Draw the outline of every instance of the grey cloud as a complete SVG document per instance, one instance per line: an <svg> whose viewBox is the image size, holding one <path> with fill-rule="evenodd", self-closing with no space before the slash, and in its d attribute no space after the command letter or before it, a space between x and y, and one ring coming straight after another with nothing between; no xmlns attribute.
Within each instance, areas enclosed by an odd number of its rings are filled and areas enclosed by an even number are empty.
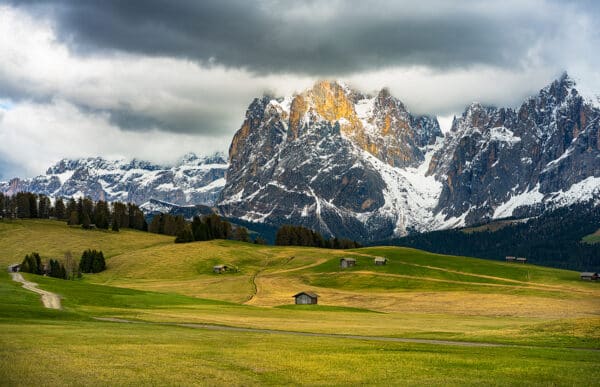
<svg viewBox="0 0 600 387"><path fill-rule="evenodd" d="M18 1L33 12L52 14L56 21L61 38L82 54L104 50L117 50L151 55L183 57L207 63L213 58L217 63L260 73L292 73L324 76L344 74L396 66L422 65L439 69L486 65L509 68L521 65L541 39L550 39L561 32L563 22L561 12L566 9L578 11L576 5L542 1L506 3L504 7L494 2L465 1L448 6L448 2L436 1L424 5L419 1L401 2L307 2L271 1L255 2L239 0L169 1L122 1L118 0L81 1ZM585 13L599 13L593 1L580 5Z"/></svg>

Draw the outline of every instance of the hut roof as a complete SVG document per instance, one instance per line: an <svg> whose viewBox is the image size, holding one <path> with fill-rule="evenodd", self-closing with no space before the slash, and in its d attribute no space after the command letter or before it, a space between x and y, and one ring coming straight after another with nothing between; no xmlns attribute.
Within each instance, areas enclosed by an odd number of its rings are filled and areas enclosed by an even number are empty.
<svg viewBox="0 0 600 387"><path fill-rule="evenodd" d="M303 294L308 296L312 298L316 298L319 296L316 293L312 292L303 292L305 291L297 293L293 296L294 298L298 297Z"/></svg>
<svg viewBox="0 0 600 387"><path fill-rule="evenodd" d="M354 261L355 263L356 259L354 258L345 257L345 258L340 259L342 260L349 261Z"/></svg>
<svg viewBox="0 0 600 387"><path fill-rule="evenodd" d="M584 277L585 276L596 276L599 274L595 272L581 272L580 276Z"/></svg>
<svg viewBox="0 0 600 387"><path fill-rule="evenodd" d="M216 265L212 268L217 269L225 268L227 266L223 264L218 264L220 265Z"/></svg>
<svg viewBox="0 0 600 387"><path fill-rule="evenodd" d="M382 261L387 261L387 258L383 257L375 257L375 259L373 259L377 262Z"/></svg>

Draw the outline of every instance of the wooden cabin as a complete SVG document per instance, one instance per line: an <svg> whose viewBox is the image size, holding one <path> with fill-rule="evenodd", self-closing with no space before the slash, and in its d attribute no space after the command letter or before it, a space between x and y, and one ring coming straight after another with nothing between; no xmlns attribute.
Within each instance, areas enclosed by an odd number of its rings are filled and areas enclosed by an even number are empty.
<svg viewBox="0 0 600 387"><path fill-rule="evenodd" d="M516 257L512 256L506 256L505 258L506 262L509 262L514 263L516 261Z"/></svg>
<svg viewBox="0 0 600 387"><path fill-rule="evenodd" d="M527 258L521 257L517 257L516 260L517 263L521 263L525 264L527 262Z"/></svg>
<svg viewBox="0 0 600 387"><path fill-rule="evenodd" d="M213 272L219 274L226 272L229 269L227 265L220 264L222 265L215 265L213 268Z"/></svg>
<svg viewBox="0 0 600 387"><path fill-rule="evenodd" d="M580 275L581 280L593 281L597 281L599 278L599 274L595 272L582 272Z"/></svg>
<svg viewBox="0 0 600 387"><path fill-rule="evenodd" d="M383 257L375 257L374 260L374 264L377 265L386 265L387 263L387 258Z"/></svg>
<svg viewBox="0 0 600 387"><path fill-rule="evenodd" d="M341 258L340 261L340 267L343 269L351 267L354 267L356 264L356 259L352 258Z"/></svg>
<svg viewBox="0 0 600 387"><path fill-rule="evenodd" d="M318 296L316 293L310 292L300 292L293 296L295 299L295 304L301 305L312 304L317 304L318 302Z"/></svg>
<svg viewBox="0 0 600 387"><path fill-rule="evenodd" d="M20 264L13 264L8 266L8 272L19 272L20 270Z"/></svg>

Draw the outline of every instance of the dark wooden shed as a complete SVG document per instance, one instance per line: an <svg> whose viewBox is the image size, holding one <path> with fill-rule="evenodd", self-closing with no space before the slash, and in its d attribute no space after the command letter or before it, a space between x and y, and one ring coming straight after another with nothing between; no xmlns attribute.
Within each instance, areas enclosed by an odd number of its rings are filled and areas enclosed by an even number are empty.
<svg viewBox="0 0 600 387"><path fill-rule="evenodd" d="M593 281L597 281L599 278L599 277L598 273L594 272L582 272L580 275L581 280Z"/></svg>
<svg viewBox="0 0 600 387"><path fill-rule="evenodd" d="M213 268L213 272L219 274L226 272L229 269L227 265L220 264L222 265L215 265Z"/></svg>
<svg viewBox="0 0 600 387"><path fill-rule="evenodd" d="M516 260L517 263L521 263L525 264L527 262L527 258L523 257L517 257Z"/></svg>
<svg viewBox="0 0 600 387"><path fill-rule="evenodd" d="M318 296L316 293L310 292L300 292L293 296L295 299L295 304L301 305L310 304L317 304L318 302Z"/></svg>
<svg viewBox="0 0 600 387"><path fill-rule="evenodd" d="M384 257L375 257L374 260L375 265L386 265L388 260Z"/></svg>
<svg viewBox="0 0 600 387"><path fill-rule="evenodd" d="M352 258L341 258L340 261L340 266L342 269L350 267L354 267L356 264L356 259Z"/></svg>
<svg viewBox="0 0 600 387"><path fill-rule="evenodd" d="M19 272L21 264L13 264L8 266L8 272Z"/></svg>
<svg viewBox="0 0 600 387"><path fill-rule="evenodd" d="M512 256L506 256L505 258L506 262L510 262L512 263L516 261L516 257Z"/></svg>

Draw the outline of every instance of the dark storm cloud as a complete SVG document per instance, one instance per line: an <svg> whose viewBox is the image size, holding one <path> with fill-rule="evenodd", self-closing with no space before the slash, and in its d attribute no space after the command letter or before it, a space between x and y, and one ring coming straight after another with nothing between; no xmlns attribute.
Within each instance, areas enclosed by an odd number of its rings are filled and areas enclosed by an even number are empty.
<svg viewBox="0 0 600 387"><path fill-rule="evenodd" d="M149 0L62 1L18 1L33 12L51 13L56 21L60 37L80 53L96 52L100 50L118 50L149 55L182 57L207 63L212 60L230 67L241 67L260 73L294 73L325 76L342 74L394 66L421 65L441 69L472 66L479 64L506 67L518 66L541 37L550 38L560 30L560 15L547 10L557 4L542 2L517 2L500 8L499 3L469 1L459 2L429 2L426 6L416 1L387 3L368 1L328 2L254 1L165 1ZM591 10L593 3L584 3Z"/></svg>

